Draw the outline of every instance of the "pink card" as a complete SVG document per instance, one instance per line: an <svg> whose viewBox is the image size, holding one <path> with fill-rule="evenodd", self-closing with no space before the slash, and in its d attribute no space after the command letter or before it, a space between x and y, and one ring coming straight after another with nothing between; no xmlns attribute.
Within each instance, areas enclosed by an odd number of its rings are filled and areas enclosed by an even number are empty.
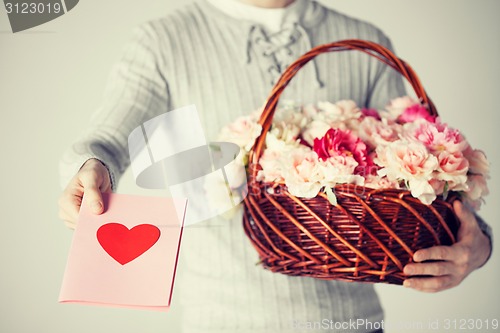
<svg viewBox="0 0 500 333"><path fill-rule="evenodd" d="M167 311L171 300L187 202L187 199L178 199L117 194L103 194L105 212L98 216L91 212L84 198L69 254L59 298L59 302L137 308Z"/></svg>

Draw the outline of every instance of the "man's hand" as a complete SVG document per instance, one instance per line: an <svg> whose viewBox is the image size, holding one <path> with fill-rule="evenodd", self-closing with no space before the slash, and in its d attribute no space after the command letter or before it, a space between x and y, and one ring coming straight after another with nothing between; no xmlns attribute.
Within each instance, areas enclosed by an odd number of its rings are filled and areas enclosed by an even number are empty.
<svg viewBox="0 0 500 333"><path fill-rule="evenodd" d="M111 192L111 182L107 168L99 161L95 159L89 159L72 179L69 183L59 199L59 216L69 228L75 229L82 200L84 195L90 204L94 213L99 214L103 212L104 207L101 192Z"/></svg>
<svg viewBox="0 0 500 333"><path fill-rule="evenodd" d="M474 215L470 210L465 208L460 201L454 201L454 209L461 223L457 237L457 242L450 246L437 246L417 251L413 257L414 262L405 266L404 273L409 276L416 275L428 275L432 277L419 277L409 278L404 281L404 286L426 292L437 292L454 287L461 283L464 278L474 270L483 265L486 261L491 251L491 245L489 239L481 230Z"/></svg>

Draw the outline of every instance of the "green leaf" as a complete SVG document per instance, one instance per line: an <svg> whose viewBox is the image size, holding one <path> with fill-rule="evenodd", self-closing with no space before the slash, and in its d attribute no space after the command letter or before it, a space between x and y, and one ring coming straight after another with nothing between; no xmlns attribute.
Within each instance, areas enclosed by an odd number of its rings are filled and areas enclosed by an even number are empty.
<svg viewBox="0 0 500 333"><path fill-rule="evenodd" d="M333 188L325 187L324 192L327 196L328 200L333 206L337 206L338 203L337 200L336 196L332 189Z"/></svg>
<svg viewBox="0 0 500 333"><path fill-rule="evenodd" d="M448 181L446 181L444 186L443 193L442 195L444 200L446 200L448 196L449 192L449 186Z"/></svg>

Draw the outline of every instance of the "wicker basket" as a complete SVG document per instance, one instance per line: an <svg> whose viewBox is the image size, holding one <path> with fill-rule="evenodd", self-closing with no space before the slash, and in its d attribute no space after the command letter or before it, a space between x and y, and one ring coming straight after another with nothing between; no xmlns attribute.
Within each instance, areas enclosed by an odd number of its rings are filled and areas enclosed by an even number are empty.
<svg viewBox="0 0 500 333"><path fill-rule="evenodd" d="M343 185L335 187L338 204L334 207L323 192L313 199L298 198L290 194L284 184L257 182L256 177L259 167L258 162L264 148L266 134L270 128L279 97L287 85L302 66L319 54L347 50L356 50L367 53L395 69L409 81L418 96L433 115L437 115L436 110L412 68L386 48L375 43L359 40L345 40L316 47L302 56L287 68L271 92L259 122L263 129L250 153L250 164L248 184L250 191L245 200L244 229L251 242L258 252L263 266L271 271L291 275L351 281L401 284L405 278L403 267L410 262L416 250L437 245L449 245L454 243L459 224L450 204L457 198L451 194L446 200L439 198L431 205L424 205L407 191L391 189L379 190L353 185Z"/></svg>

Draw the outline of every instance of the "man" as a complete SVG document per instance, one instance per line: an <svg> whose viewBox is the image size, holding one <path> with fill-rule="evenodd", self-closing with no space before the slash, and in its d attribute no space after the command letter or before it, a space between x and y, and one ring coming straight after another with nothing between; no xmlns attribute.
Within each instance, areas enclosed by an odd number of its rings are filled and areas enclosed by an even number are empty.
<svg viewBox="0 0 500 333"><path fill-rule="evenodd" d="M98 215L104 209L100 192L108 192L115 188L119 177L128 165L127 136L134 128L153 117L184 105L196 104L208 141L215 139L219 129L239 116L260 107L285 67L313 46L338 40L352 38L371 40L390 47L389 39L374 26L338 13L309 0L205 0L190 5L161 19L150 22L139 29L112 72L104 103L93 119L89 133L68 151L61 164L64 181L69 182L60 200L60 215L69 227L75 227L81 200L84 194ZM374 322L382 320L383 313L372 285L327 281L274 274L255 265L258 256L245 238L240 215L216 228L192 228L184 235L180 277L176 285L182 296L178 301L183 305L185 318L182 325L186 332L291 332L302 323L327 319L338 322L360 319ZM391 99L405 94L400 76L377 60L356 51L318 57L303 68L287 89L283 98L309 102L324 100L352 99L362 106L381 108ZM432 275L427 278L410 278L405 281L406 286L424 291L440 291L457 285L472 271L485 263L491 250L490 240L482 231L474 215L457 202L454 207L462 223L456 244L449 247L436 247L415 252L415 263L405 266L405 273L409 275Z"/></svg>

